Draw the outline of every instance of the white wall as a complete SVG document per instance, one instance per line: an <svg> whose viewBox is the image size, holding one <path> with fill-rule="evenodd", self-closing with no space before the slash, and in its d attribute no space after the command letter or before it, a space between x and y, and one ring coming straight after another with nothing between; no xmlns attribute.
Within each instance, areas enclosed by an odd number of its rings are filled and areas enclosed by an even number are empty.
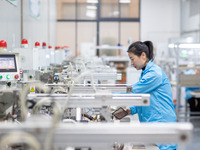
<svg viewBox="0 0 200 150"><path fill-rule="evenodd" d="M46 42L49 46L49 44L55 46L55 38L56 32L55 34L56 27L55 29L56 21L56 0L40 0L40 16L38 19L31 16L30 15L29 4L29 0L24 0L24 18L24 22L23 26L24 26L23 30L24 34L24 38L27 38L29 42L29 44L33 47L36 41L40 42L41 45L43 43L41 42ZM48 11L49 11L50 12L50 16L48 16ZM50 24L48 24L48 20L50 20ZM51 8L48 10L48 5ZM49 1L49 5L48 3ZM49 40L50 38L50 42Z"/></svg>
<svg viewBox="0 0 200 150"><path fill-rule="evenodd" d="M56 36L57 22L57 0L49 0L49 35L48 33L49 37L48 36L49 40L49 44L53 46L55 46L57 42Z"/></svg>
<svg viewBox="0 0 200 150"><path fill-rule="evenodd" d="M199 36L200 34L199 35L200 29L200 22L199 5L200 3L197 0L192 0L194 1L182 1L181 14L182 12L181 17L181 32L182 37L191 37L193 38L193 42L199 42L200 40ZM189 9L198 9L196 14L191 14L191 12L192 10ZM199 3L196 3L197 6L195 8L194 6L190 6L193 2L195 6L195 1Z"/></svg>
<svg viewBox="0 0 200 150"><path fill-rule="evenodd" d="M55 46L56 40L56 21L57 17L56 12L56 0L40 0L40 17L39 19L33 18L35 17L30 16L29 4L29 0L23 0L23 32L23 37L28 39L29 45L31 47L33 47L35 42L37 41L42 42L40 43L45 42L50 45ZM21 41L21 0L18 0L18 4L17 6L11 5L8 1L4 0L0 0L0 31L0 40L4 40L6 41L8 46L8 50L10 50L15 47L20 47ZM49 23L48 25L48 21L49 19ZM48 8L49 5L49 10Z"/></svg>
<svg viewBox="0 0 200 150"><path fill-rule="evenodd" d="M21 39L20 40L21 31L20 14L20 1L18 1L18 6L15 6L8 2L9 1L4 0L0 0L0 36L0 41L3 40L4 40L7 42L8 50L10 50L14 47L19 47Z"/></svg>
<svg viewBox="0 0 200 150"><path fill-rule="evenodd" d="M164 55L166 56L168 55L167 50L168 52L168 39L174 37L179 37L180 33L180 0L141 0L141 41L144 41L149 40L153 42L156 52L156 57L157 59Z"/></svg>

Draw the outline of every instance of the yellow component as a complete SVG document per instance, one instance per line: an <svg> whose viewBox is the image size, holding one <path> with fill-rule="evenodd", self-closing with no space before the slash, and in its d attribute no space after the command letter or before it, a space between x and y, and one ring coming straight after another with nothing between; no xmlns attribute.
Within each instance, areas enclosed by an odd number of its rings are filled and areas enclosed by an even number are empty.
<svg viewBox="0 0 200 150"><path fill-rule="evenodd" d="M97 114L94 118L94 120L97 120Z"/></svg>
<svg viewBox="0 0 200 150"><path fill-rule="evenodd" d="M31 92L35 92L35 90L33 86L30 91Z"/></svg>

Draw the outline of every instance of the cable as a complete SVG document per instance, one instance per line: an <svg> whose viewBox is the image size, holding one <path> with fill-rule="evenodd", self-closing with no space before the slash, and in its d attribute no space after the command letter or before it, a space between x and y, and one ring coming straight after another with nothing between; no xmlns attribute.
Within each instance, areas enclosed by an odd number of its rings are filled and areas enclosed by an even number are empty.
<svg viewBox="0 0 200 150"><path fill-rule="evenodd" d="M55 101L54 104L55 104L53 111L54 114L53 121L52 125L49 132L48 133L47 138L45 140L45 144L44 146L45 150L49 150L51 146L51 144L50 144L52 140L57 124L59 121L61 117L61 108L59 103ZM45 85L40 83L36 83L34 84L30 84L25 87L26 88L21 91L23 91L21 95L21 102L22 100L21 104L23 109L22 110L22 115L25 121L26 115L28 111L25 104L26 104L26 98L27 94L30 89L30 87L35 86L37 88L39 88L45 91L47 91L48 90L46 86L43 86ZM44 104L48 102L51 102L51 99L48 97L46 97L42 99L37 103L36 104L33 109L33 113L34 113L39 110L43 103Z"/></svg>
<svg viewBox="0 0 200 150"><path fill-rule="evenodd" d="M69 65L71 69L71 83L73 79L73 67L70 61L69 64Z"/></svg>
<svg viewBox="0 0 200 150"><path fill-rule="evenodd" d="M34 114L40 110L43 105L47 103L51 103L52 101L53 100L49 97L45 97L43 98L35 104L35 105L32 110L32 114ZM53 110L54 115L58 116L59 115L61 114L61 108L60 104L56 101L52 102L54 103Z"/></svg>
<svg viewBox="0 0 200 150"><path fill-rule="evenodd" d="M69 63L69 67L61 72L58 76L60 81L61 81L61 75L66 72L70 69L71 73L71 82L73 78L73 67L70 61Z"/></svg>
<svg viewBox="0 0 200 150"><path fill-rule="evenodd" d="M32 87L35 87L36 88L44 91L45 92L49 91L49 88L42 83L40 82L38 83L30 83L25 86L22 90L20 94L20 98L21 110L21 115L23 122L26 118L26 116L28 112L28 110L26 106L26 99L27 95L30 91L31 86Z"/></svg>
<svg viewBox="0 0 200 150"><path fill-rule="evenodd" d="M33 148L35 149L33 150L41 150L41 146L40 144L35 137L27 133L17 132L15 133L10 133L6 135L5 135L1 138L0 145L0 150L5 150L7 146L12 146L10 145L21 143L25 143Z"/></svg>
<svg viewBox="0 0 200 150"><path fill-rule="evenodd" d="M49 132L48 133L46 140L45 138L45 143L44 148L45 150L49 150L50 149L53 136L54 133L56 128L57 124L59 121L61 117L61 114L63 114L65 109L67 106L69 100L71 96L75 81L76 82L77 82L83 77L89 74L90 74L91 79L93 88L96 93L96 89L94 83L93 77L91 73L92 72L87 71L83 73L76 78L70 87L70 90L68 94L68 98L63 108L62 113L58 112L53 112L55 113L53 118L53 122ZM28 112L27 108L26 107L26 98L27 94L30 90L30 87L36 86L34 87L37 88L41 89L45 91L49 90L48 89L44 84L40 83L30 83L32 84L28 84L22 91L21 96L22 116L22 117L25 121L26 115ZM48 98L44 98L46 99L42 99L34 109L36 109L40 105L49 100ZM55 102L56 106L58 103L56 104ZM56 110L54 109L53 109L54 111Z"/></svg>
<svg viewBox="0 0 200 150"><path fill-rule="evenodd" d="M80 63L83 67L85 71L87 70L85 64L81 59L78 63Z"/></svg>
<svg viewBox="0 0 200 150"><path fill-rule="evenodd" d="M69 70L69 66L68 68L62 71L58 76L58 77L61 82L61 75Z"/></svg>
<svg viewBox="0 0 200 150"><path fill-rule="evenodd" d="M93 76L91 72L89 71L87 71L82 73L74 80L75 81L71 84L70 89L68 95L68 97L63 108L63 112L62 115L64 112L65 108L67 108L68 102L71 96L74 86L75 83L77 82L83 77L89 74L91 78L92 85L95 92L96 92L96 88L95 88Z"/></svg>
<svg viewBox="0 0 200 150"><path fill-rule="evenodd" d="M55 87L51 92L51 94L53 94L59 92L66 93L66 89L60 86L59 87Z"/></svg>
<svg viewBox="0 0 200 150"><path fill-rule="evenodd" d="M58 123L61 117L61 108L60 104L56 101L54 101L53 114L54 114L53 121L51 128L49 130L47 137L46 136L44 148L46 150L50 150L51 146L51 144L55 130ZM42 105L47 103L51 103L51 101L52 101L50 97L46 97L42 99L37 103L36 104L33 109L33 114L35 114L39 109L40 111L40 109Z"/></svg>
<svg viewBox="0 0 200 150"><path fill-rule="evenodd" d="M86 71L86 67L84 63L83 62L82 60L81 64L82 64L85 71Z"/></svg>

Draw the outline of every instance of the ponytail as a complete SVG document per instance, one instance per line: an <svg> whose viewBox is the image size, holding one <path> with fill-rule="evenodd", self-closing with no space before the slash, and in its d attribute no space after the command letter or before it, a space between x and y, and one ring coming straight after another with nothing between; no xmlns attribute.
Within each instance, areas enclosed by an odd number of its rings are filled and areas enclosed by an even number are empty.
<svg viewBox="0 0 200 150"><path fill-rule="evenodd" d="M150 41L144 41L143 43L148 47L149 53L149 58L148 56L149 60L152 60L153 62L154 58L153 47L153 43Z"/></svg>

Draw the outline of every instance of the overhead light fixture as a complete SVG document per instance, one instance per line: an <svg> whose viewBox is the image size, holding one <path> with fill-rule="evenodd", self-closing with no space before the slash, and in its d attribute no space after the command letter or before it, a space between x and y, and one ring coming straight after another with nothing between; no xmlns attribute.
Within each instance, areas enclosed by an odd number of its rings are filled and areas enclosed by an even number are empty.
<svg viewBox="0 0 200 150"><path fill-rule="evenodd" d="M177 47L182 48L200 48L200 44L198 43L194 44L179 44L179 46Z"/></svg>
<svg viewBox="0 0 200 150"><path fill-rule="evenodd" d="M91 18L95 18L96 16L96 12L93 10L87 10L86 12L86 16Z"/></svg>
<svg viewBox="0 0 200 150"><path fill-rule="evenodd" d="M170 44L169 43L168 48L174 48L176 46L174 44Z"/></svg>
<svg viewBox="0 0 200 150"><path fill-rule="evenodd" d="M186 41L188 42L186 43L192 43L193 42L193 38L191 37L187 37Z"/></svg>
<svg viewBox="0 0 200 150"><path fill-rule="evenodd" d="M118 16L119 15L119 11L113 11L112 15L113 13L113 16Z"/></svg>
<svg viewBox="0 0 200 150"><path fill-rule="evenodd" d="M120 0L120 3L131 3L131 0Z"/></svg>
<svg viewBox="0 0 200 150"><path fill-rule="evenodd" d="M87 9L96 10L98 8L95 6L87 6Z"/></svg>
<svg viewBox="0 0 200 150"><path fill-rule="evenodd" d="M98 0L87 0L87 3L98 3Z"/></svg>

